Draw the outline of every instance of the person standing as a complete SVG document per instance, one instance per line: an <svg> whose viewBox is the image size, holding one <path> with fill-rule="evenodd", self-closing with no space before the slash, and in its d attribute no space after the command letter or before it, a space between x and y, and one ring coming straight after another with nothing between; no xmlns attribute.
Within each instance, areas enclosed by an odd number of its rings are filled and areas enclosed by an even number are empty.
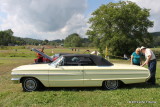
<svg viewBox="0 0 160 107"><path fill-rule="evenodd" d="M140 48L137 48L135 52L132 53L131 58L131 64L140 66L142 64L140 52L141 51Z"/></svg>
<svg viewBox="0 0 160 107"><path fill-rule="evenodd" d="M42 63L43 61L43 56L41 54L37 53L37 63ZM44 53L44 46L40 51L43 53Z"/></svg>
<svg viewBox="0 0 160 107"><path fill-rule="evenodd" d="M157 63L155 55L152 50L143 46L141 48L141 52L145 55L146 61L144 62L145 63L140 66L148 65L148 69L149 67L151 77L150 78L147 82L149 84L155 85L156 81L156 77L155 79L156 73L156 65Z"/></svg>

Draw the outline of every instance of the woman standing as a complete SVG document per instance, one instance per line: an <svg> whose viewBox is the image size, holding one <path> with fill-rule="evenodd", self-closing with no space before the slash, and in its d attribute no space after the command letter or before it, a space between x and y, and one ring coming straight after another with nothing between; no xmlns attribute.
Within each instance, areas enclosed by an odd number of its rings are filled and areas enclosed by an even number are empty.
<svg viewBox="0 0 160 107"><path fill-rule="evenodd" d="M141 52L140 48L137 48L135 52L132 53L131 58L131 64L135 65L139 65L139 66L142 64L141 57L140 53L141 55L140 51Z"/></svg>

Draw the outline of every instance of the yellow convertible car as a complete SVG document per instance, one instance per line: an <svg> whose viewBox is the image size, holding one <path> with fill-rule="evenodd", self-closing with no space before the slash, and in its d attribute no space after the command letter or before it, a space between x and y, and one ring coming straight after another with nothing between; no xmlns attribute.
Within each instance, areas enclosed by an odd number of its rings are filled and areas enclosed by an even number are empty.
<svg viewBox="0 0 160 107"><path fill-rule="evenodd" d="M63 55L53 62L48 64L36 64L24 65L13 69L11 75L12 75L12 79L11 80L15 83L22 83L23 90L26 91L33 91L38 90L41 86L50 87L101 87L101 85L105 89L111 90L116 89L120 86L120 83L128 84L145 82L149 79L150 75L148 69L139 66L123 64L113 64L108 61L105 59L99 56L86 54L70 54L66 55Z"/></svg>

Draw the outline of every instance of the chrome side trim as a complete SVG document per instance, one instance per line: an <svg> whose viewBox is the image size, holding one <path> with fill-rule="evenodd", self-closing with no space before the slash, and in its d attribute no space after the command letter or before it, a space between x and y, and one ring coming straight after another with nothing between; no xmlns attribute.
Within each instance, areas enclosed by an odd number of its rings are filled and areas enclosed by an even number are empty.
<svg viewBox="0 0 160 107"><path fill-rule="evenodd" d="M56 79L52 81L83 81L83 79L59 79L61 80Z"/></svg>
<svg viewBox="0 0 160 107"><path fill-rule="evenodd" d="M81 75L83 76L83 74L50 74L48 75L50 76L54 75L52 76L57 75L61 76L65 75L69 76L70 75L72 76Z"/></svg>
<svg viewBox="0 0 160 107"><path fill-rule="evenodd" d="M11 74L14 76L15 75L20 76L33 75L47 75L48 77L48 74Z"/></svg>
<svg viewBox="0 0 160 107"><path fill-rule="evenodd" d="M116 68L110 69L104 69L106 68L99 69L85 69L85 68L82 70L87 71L95 71L96 70L96 71L100 70L109 71L138 71L136 72L140 71L144 71L144 72L148 71L148 69L144 70L138 69L121 69L123 68L117 69ZM85 67L86 67L86 66L85 65Z"/></svg>
<svg viewBox="0 0 160 107"><path fill-rule="evenodd" d="M89 73L85 73L85 75L140 75L149 74L147 73L116 73L118 74L114 73L112 74L110 73L103 73L99 74L93 73L95 74Z"/></svg>
<svg viewBox="0 0 160 107"><path fill-rule="evenodd" d="M91 75L144 75L149 73L145 72L147 73L142 72L144 73L84 73L84 76ZM60 76L67 75L83 75L83 73L79 74L67 74L63 73L59 74L18 74L14 73L14 75L12 72L13 77L15 75L19 75L17 76L21 75L25 76L24 75L26 76L27 75L38 75L43 76L41 75L47 76L45 75L49 76L60 75L58 76L62 75Z"/></svg>
<svg viewBox="0 0 160 107"><path fill-rule="evenodd" d="M143 77L139 78L109 78L97 79L84 79L85 81L94 80L94 81L97 80L124 80L137 79L146 79L146 77Z"/></svg>
<svg viewBox="0 0 160 107"><path fill-rule="evenodd" d="M15 84L21 83L20 82L20 78L11 78L12 82Z"/></svg>
<svg viewBox="0 0 160 107"><path fill-rule="evenodd" d="M111 80L129 80L136 79L134 80L139 79L144 79L145 80L147 78L143 77L141 78L109 78L95 79L55 79L52 81L98 81Z"/></svg>
<svg viewBox="0 0 160 107"><path fill-rule="evenodd" d="M47 75L48 76L52 76L57 75L62 76L66 75L69 76L69 75L73 76L76 75L74 76L79 75L84 75L82 74L11 74L14 76L15 75L17 75L20 76L18 75L29 76L27 75L31 76L30 75L34 76L32 75L36 76L34 75L46 76Z"/></svg>

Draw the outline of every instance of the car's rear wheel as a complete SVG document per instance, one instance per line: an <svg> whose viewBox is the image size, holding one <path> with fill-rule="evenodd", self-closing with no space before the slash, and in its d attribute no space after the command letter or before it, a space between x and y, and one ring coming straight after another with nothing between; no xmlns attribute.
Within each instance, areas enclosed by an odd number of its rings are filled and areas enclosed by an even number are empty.
<svg viewBox="0 0 160 107"><path fill-rule="evenodd" d="M22 82L23 91L29 92L38 90L40 86L40 85L39 81L34 78L24 78Z"/></svg>
<svg viewBox="0 0 160 107"><path fill-rule="evenodd" d="M118 88L120 84L118 80L107 80L105 81L104 81L102 85L104 89L109 90L114 90Z"/></svg>

